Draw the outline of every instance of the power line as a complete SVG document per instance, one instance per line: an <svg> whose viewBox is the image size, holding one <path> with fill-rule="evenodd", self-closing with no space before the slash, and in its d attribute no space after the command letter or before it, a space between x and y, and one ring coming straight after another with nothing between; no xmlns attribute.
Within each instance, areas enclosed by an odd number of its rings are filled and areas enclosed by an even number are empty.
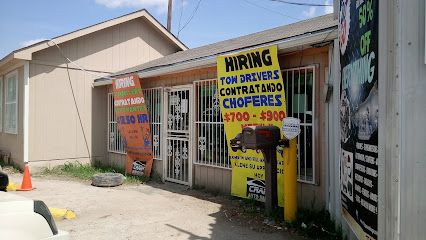
<svg viewBox="0 0 426 240"><path fill-rule="evenodd" d="M265 10L271 12L278 14L285 17L291 18L295 20L303 20L301 19L287 15L282 13L278 11L273 10L265 7L261 5L259 5L255 3L251 2L247 0L242 0L245 2L251 5Z"/></svg>
<svg viewBox="0 0 426 240"><path fill-rule="evenodd" d="M80 112L77 102L74 89L72 85L72 81L70 75L68 62L71 63L85 73L89 74L96 77L101 77L105 78L112 79L112 78L100 75L87 71L75 62L69 59L64 53L60 46L52 39L51 38L47 44L49 46L50 46L49 42L53 42L60 54L67 62L65 62L68 79L68 81L73 99L74 105L75 106L80 125L82 132L89 159L91 160L91 154L83 124L82 118Z"/></svg>
<svg viewBox="0 0 426 240"><path fill-rule="evenodd" d="M291 5L306 6L310 6L325 7L329 7L334 5L328 4L318 4L312 3L300 2L296 2L281 0L267 0L269 1L282 3Z"/></svg>
<svg viewBox="0 0 426 240"><path fill-rule="evenodd" d="M179 34L191 21L195 15L199 8L200 4L202 0L199 0L192 14L185 24L184 24L182 28L178 30L178 34L177 34L179 37Z"/></svg>
<svg viewBox="0 0 426 240"><path fill-rule="evenodd" d="M112 79L112 78L107 76L96 74L86 70L75 62L71 60L67 57L66 57L64 53L60 47L53 39L49 39L47 43L48 46L52 46L48 43L51 42L56 46L56 47L60 53L62 57L68 61L68 62L72 64L85 73L91 75L95 77L100 78Z"/></svg>
<svg viewBox="0 0 426 240"><path fill-rule="evenodd" d="M66 63L66 67L68 77L68 81L72 95L74 103L79 121L85 143L86 149L87 149L88 157L91 161L91 153L89 148L87 139L84 128L82 120L79 109L78 107L76 98L75 93L73 88L69 70L68 63Z"/></svg>
<svg viewBox="0 0 426 240"><path fill-rule="evenodd" d="M183 0L181 0L180 13L178 28L178 31L180 31L179 30L181 27L181 22L184 8L184 4ZM179 33L180 32L178 32L177 37L178 39L179 37Z"/></svg>

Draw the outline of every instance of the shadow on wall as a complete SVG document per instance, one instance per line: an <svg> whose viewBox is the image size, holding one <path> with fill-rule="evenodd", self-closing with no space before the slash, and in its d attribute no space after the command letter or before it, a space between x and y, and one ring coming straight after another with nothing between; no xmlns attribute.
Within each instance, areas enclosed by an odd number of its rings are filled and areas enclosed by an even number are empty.
<svg viewBox="0 0 426 240"><path fill-rule="evenodd" d="M91 147L90 147L92 155L91 164L109 165L110 164L104 161L108 161L107 138L108 126L107 105L108 103L107 96L108 98L106 85L101 87L96 87L92 89L92 100L91 113L92 117L91 128L91 137L92 135Z"/></svg>

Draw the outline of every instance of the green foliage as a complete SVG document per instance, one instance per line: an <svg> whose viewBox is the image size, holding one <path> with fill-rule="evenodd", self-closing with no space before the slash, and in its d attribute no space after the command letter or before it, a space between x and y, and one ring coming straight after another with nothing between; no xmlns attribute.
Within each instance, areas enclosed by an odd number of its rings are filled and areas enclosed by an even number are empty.
<svg viewBox="0 0 426 240"><path fill-rule="evenodd" d="M3 171L7 171L9 173L17 173L21 172L19 168L19 166L18 166L12 162L8 164L6 164L1 158L0 161L0 165L3 169Z"/></svg>
<svg viewBox="0 0 426 240"><path fill-rule="evenodd" d="M109 167L93 166L89 164L83 164L78 162L72 163L68 162L63 165L57 166L51 169L47 168L43 169L41 174L44 175L66 176L84 180L90 180L94 174L101 173L111 172L118 173L122 173L125 177L125 183L133 184L142 183L146 182L148 179L143 176L136 176L130 175L125 173L124 169L121 169Z"/></svg>
<svg viewBox="0 0 426 240"><path fill-rule="evenodd" d="M263 203L251 198L245 198L241 199L242 203L240 207L241 207L244 213L251 215L255 215L264 210L264 203Z"/></svg>
<svg viewBox="0 0 426 240"><path fill-rule="evenodd" d="M302 233L314 239L329 240L345 240L346 238L343 233L341 225L337 226L335 222L331 217L328 211L324 209L319 211L303 209L298 211L297 218L295 222L289 223L289 226L296 228Z"/></svg>

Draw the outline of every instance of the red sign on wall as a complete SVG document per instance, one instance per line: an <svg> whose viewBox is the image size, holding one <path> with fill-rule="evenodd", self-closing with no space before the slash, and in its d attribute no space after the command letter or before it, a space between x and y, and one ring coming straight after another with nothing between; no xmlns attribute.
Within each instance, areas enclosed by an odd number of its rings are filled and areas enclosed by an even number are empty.
<svg viewBox="0 0 426 240"><path fill-rule="evenodd" d="M120 134L121 134L124 147L127 152L126 173L129 173L133 175L141 175L150 176L153 160L151 134L148 111L145 102L138 75L134 74L114 79L113 82L114 104L114 109L117 123Z"/></svg>

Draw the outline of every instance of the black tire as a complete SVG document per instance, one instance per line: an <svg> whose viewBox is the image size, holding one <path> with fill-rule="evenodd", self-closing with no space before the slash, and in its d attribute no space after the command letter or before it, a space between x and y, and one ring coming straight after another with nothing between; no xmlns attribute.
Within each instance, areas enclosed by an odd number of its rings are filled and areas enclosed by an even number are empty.
<svg viewBox="0 0 426 240"><path fill-rule="evenodd" d="M0 191L4 191L5 192L7 191L7 187L9 183L8 175L6 173L0 172Z"/></svg>
<svg viewBox="0 0 426 240"><path fill-rule="evenodd" d="M124 177L122 174L118 173L102 173L98 174L95 174L92 178L92 184L93 186L104 187L112 187L121 185L124 181Z"/></svg>
<svg viewBox="0 0 426 240"><path fill-rule="evenodd" d="M244 147L241 147L241 151L244 153L248 150Z"/></svg>

